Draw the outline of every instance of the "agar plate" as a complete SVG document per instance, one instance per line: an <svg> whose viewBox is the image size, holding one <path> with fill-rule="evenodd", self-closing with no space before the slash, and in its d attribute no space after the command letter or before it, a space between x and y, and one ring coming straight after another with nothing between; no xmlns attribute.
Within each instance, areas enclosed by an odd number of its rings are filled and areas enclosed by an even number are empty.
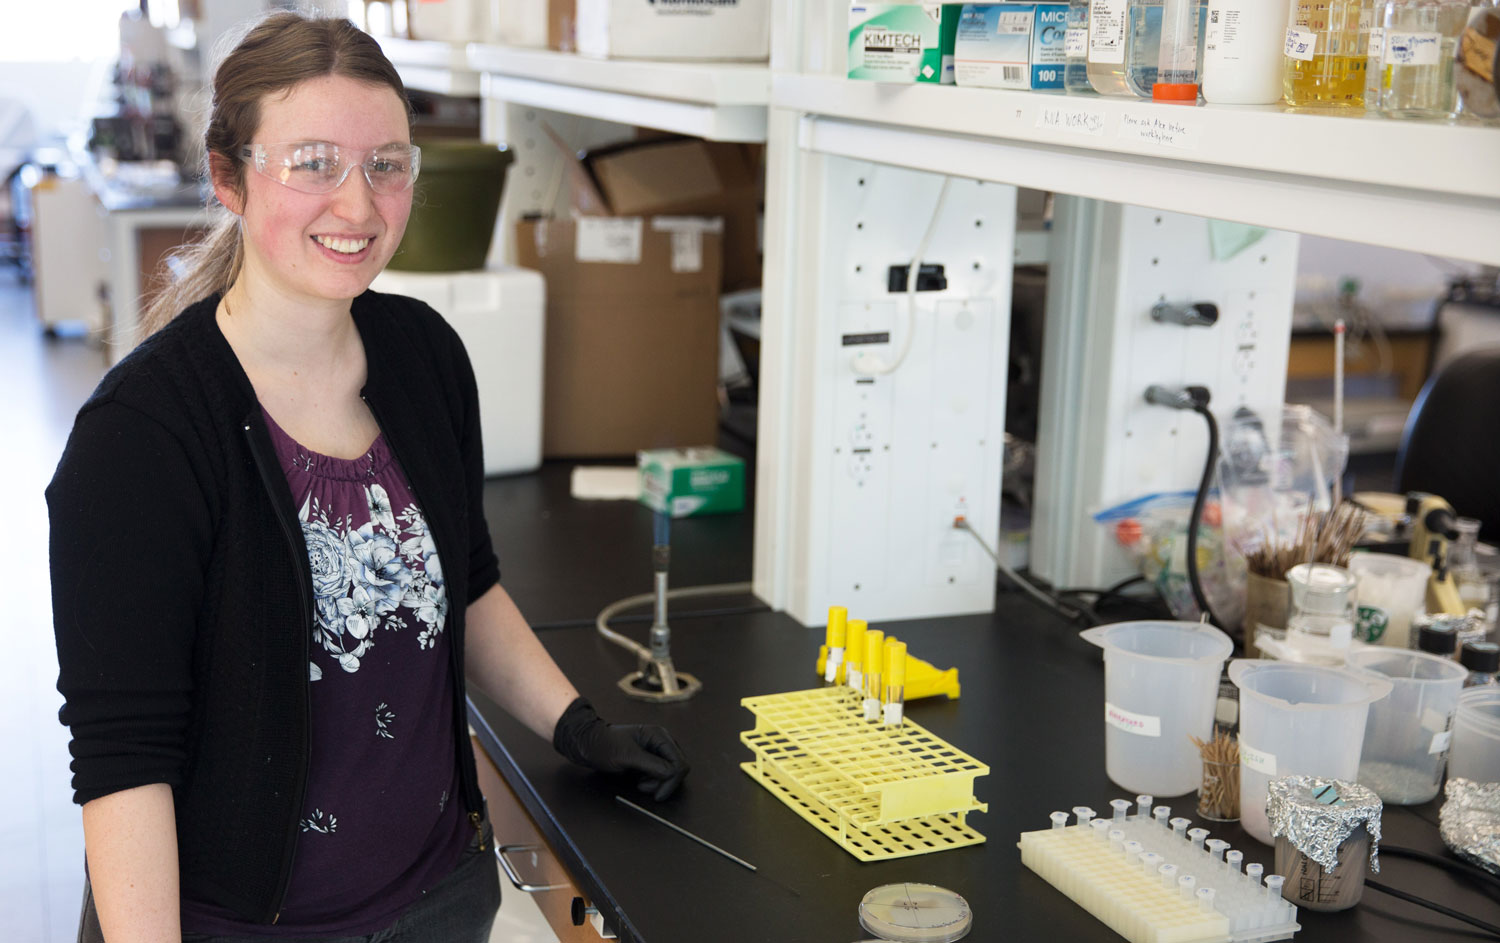
<svg viewBox="0 0 1500 943"><path fill-rule="evenodd" d="M973 917L965 898L949 890L929 884L905 883L877 887L866 894L859 906L859 917L863 928L881 939L901 943L950 943L964 937L970 930Z"/></svg>

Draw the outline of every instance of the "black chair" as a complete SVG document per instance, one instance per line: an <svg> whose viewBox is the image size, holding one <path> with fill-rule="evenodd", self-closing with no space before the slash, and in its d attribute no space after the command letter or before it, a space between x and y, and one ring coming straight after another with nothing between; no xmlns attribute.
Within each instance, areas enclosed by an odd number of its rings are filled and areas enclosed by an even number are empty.
<svg viewBox="0 0 1500 943"><path fill-rule="evenodd" d="M1463 354L1442 367L1425 385L1414 404L1405 427L1396 464L1396 490L1401 493L1427 491L1445 498L1459 515L1481 520L1481 539L1492 544L1500 539L1500 346Z"/></svg>

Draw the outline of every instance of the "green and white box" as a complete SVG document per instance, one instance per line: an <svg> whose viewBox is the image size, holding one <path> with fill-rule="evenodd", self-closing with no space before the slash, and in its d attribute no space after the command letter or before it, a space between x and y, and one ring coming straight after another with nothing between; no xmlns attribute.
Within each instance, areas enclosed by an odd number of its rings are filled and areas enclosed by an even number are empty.
<svg viewBox="0 0 1500 943"><path fill-rule="evenodd" d="M962 4L908 3L904 4L852 4L850 8L847 74L848 78L890 82L952 84L954 46Z"/></svg>
<svg viewBox="0 0 1500 943"><path fill-rule="evenodd" d="M638 452L638 466L640 474L640 502L656 511L668 513L672 518L741 511L744 506L744 463L742 459L718 449L705 447L650 450Z"/></svg>

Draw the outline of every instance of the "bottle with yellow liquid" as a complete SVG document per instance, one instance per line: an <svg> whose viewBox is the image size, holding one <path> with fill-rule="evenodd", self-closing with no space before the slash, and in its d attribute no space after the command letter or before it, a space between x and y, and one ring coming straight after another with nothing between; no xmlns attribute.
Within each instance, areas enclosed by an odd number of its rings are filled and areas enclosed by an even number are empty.
<svg viewBox="0 0 1500 943"><path fill-rule="evenodd" d="M1284 98L1287 104L1296 107L1359 108L1364 106L1369 29L1373 20L1374 0L1290 0L1288 24L1285 43Z"/></svg>

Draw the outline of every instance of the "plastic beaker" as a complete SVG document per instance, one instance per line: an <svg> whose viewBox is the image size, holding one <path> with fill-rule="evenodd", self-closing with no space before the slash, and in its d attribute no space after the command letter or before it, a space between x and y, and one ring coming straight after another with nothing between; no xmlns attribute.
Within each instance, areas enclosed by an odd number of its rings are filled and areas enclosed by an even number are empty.
<svg viewBox="0 0 1500 943"><path fill-rule="evenodd" d="M1462 692L1455 717L1448 772L1450 777L1462 777L1479 783L1500 782L1500 690L1478 688Z"/></svg>
<svg viewBox="0 0 1500 943"><path fill-rule="evenodd" d="M1164 797L1182 795L1196 790L1201 782L1201 755L1189 736L1207 741L1212 735L1220 672L1233 647L1228 635L1211 626L1188 622L1141 621L1099 626L1081 632L1082 638L1104 649L1105 675L1106 771L1109 778L1127 791Z"/></svg>
<svg viewBox="0 0 1500 943"><path fill-rule="evenodd" d="M1369 704L1390 694L1392 682L1351 668L1308 665L1266 660L1236 659L1229 664L1229 677L1240 689L1241 825L1257 840L1270 845L1271 837L1266 811L1267 785L1272 778L1297 774L1355 781L1357 775Z"/></svg>
<svg viewBox="0 0 1500 943"><path fill-rule="evenodd" d="M1350 557L1348 568L1357 580L1357 606L1356 637L1365 642L1403 649L1410 648L1410 629L1413 618L1424 606L1427 583L1431 575L1431 565L1408 557L1382 553L1356 553Z"/></svg>
<svg viewBox="0 0 1500 943"><path fill-rule="evenodd" d="M1349 664L1392 682L1392 694L1369 707L1357 781L1371 789L1387 804L1419 804L1431 800L1438 792L1446 766L1452 723L1468 670L1448 659L1420 652L1372 647L1349 655Z"/></svg>

